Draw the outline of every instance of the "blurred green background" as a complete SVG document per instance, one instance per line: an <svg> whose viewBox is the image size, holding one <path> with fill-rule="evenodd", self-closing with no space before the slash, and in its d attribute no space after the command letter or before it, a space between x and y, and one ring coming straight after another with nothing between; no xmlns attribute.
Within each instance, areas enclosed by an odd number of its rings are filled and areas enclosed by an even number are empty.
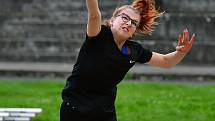
<svg viewBox="0 0 215 121"><path fill-rule="evenodd" d="M118 94L116 102L116 108L119 121L211 121L215 120L215 85L188 84L166 83L137 83L125 81L118 86ZM17 80L1 80L0 83L1 86L0 91L0 107L13 107L36 108L40 107L44 111L34 118L33 117L33 121L59 121L59 110L61 102L60 94L62 89L64 85L63 81L40 80L34 81L36 80L15 81Z"/></svg>

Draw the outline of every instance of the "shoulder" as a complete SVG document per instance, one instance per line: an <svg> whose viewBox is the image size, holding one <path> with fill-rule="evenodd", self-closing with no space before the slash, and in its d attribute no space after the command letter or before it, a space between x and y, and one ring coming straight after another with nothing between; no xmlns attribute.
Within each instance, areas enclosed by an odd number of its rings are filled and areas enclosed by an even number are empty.
<svg viewBox="0 0 215 121"><path fill-rule="evenodd" d="M152 55L152 51L150 49L146 48L143 47L140 41L135 41L129 40L128 43L128 45L131 50L131 57L135 60L139 62L144 63L148 61L150 60L148 59L150 59Z"/></svg>
<svg viewBox="0 0 215 121"><path fill-rule="evenodd" d="M141 42L140 41L128 40L127 43L130 49L133 50L137 51L142 49L143 48Z"/></svg>
<svg viewBox="0 0 215 121"><path fill-rule="evenodd" d="M100 31L96 36L90 37L86 34L86 39L89 40L100 39L107 35L109 35L111 30L109 29L111 28L105 25L101 25L101 30Z"/></svg>

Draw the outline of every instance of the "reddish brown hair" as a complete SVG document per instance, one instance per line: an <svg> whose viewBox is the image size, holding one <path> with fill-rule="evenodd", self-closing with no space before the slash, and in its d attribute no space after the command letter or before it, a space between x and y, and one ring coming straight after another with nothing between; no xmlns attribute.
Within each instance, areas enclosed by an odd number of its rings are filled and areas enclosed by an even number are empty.
<svg viewBox="0 0 215 121"><path fill-rule="evenodd" d="M157 22L155 22L155 19L159 17L164 13L162 12L158 12L160 11L156 10L155 5L155 1L153 0L134 0L132 4L130 5L140 12L140 19L141 17L140 21L139 26L136 30L142 32L146 34L151 34L153 30L155 24L156 26L157 24Z"/></svg>
<svg viewBox="0 0 215 121"><path fill-rule="evenodd" d="M149 34L150 35L153 31L154 25L155 25L159 24L154 20L159 17L163 14L163 12L159 12L155 7L155 1L153 0L134 0L132 4L130 5L125 5L118 8L117 7L113 14L113 17L115 17L123 10L127 8L134 10L136 13L140 15L140 22L138 27L137 28L137 32L141 32L145 34ZM105 21L106 25L110 26L110 22L109 21Z"/></svg>

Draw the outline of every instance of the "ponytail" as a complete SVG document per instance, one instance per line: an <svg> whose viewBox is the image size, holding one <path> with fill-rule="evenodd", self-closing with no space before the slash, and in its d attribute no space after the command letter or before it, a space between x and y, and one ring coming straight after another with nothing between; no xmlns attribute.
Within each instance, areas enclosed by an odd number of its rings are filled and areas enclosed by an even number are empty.
<svg viewBox="0 0 215 121"><path fill-rule="evenodd" d="M134 0L132 4L131 5L134 9L138 10L140 14L140 21L139 25L137 29L138 32L143 32L145 34L149 34L150 36L153 31L154 25L156 25L159 23L155 22L155 19L161 16L164 12L158 12L158 10L156 10L155 5L155 1L153 0Z"/></svg>

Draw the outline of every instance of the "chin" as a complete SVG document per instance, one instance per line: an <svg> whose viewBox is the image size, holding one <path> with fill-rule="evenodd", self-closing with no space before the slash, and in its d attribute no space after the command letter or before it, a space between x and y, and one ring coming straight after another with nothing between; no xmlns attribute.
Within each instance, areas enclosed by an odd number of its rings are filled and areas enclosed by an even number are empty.
<svg viewBox="0 0 215 121"><path fill-rule="evenodd" d="M127 40L131 38L127 36L126 36L121 37L125 39L123 40Z"/></svg>
<svg viewBox="0 0 215 121"><path fill-rule="evenodd" d="M131 38L132 37L128 35L130 34L126 33L124 35L123 33L123 38L127 39L126 40Z"/></svg>
<svg viewBox="0 0 215 121"><path fill-rule="evenodd" d="M129 38L130 37L128 32L124 32L122 31L119 33L122 38Z"/></svg>

